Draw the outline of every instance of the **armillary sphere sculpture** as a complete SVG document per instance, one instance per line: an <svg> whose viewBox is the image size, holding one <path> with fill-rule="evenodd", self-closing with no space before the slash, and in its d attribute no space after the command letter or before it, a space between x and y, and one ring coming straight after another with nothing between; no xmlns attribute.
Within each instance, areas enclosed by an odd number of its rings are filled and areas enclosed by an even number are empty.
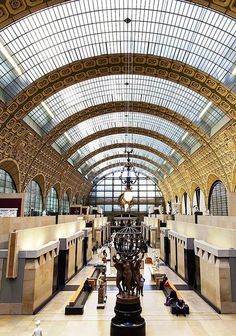
<svg viewBox="0 0 236 336"><path fill-rule="evenodd" d="M145 244L142 236L140 232L136 229L132 227L128 226L116 233L114 240L114 246L117 252L117 256L113 256L114 266L117 270L117 274L116 283L119 290L119 294L125 296L132 294L133 296L136 288L136 295L138 295L139 291L140 268L145 249Z"/></svg>
<svg viewBox="0 0 236 336"><path fill-rule="evenodd" d="M114 266L117 269L116 284L119 290L117 297L115 309L116 316L111 320L111 336L127 336L125 335L145 336L145 320L140 316L142 309L140 303L139 293L140 279L140 268L145 249L145 245L144 240L141 234L137 229L130 226L127 226L116 233L114 240L114 246L117 252L116 256L113 256Z"/></svg>

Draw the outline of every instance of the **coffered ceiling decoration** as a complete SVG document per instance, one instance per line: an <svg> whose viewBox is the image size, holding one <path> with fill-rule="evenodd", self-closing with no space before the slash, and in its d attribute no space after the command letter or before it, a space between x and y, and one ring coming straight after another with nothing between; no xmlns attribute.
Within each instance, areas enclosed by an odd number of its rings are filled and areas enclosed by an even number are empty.
<svg viewBox="0 0 236 336"><path fill-rule="evenodd" d="M224 151L234 150L233 126L236 118L235 106L236 102L236 5L234 0L195 0L191 1L175 0L162 1L148 0L120 0L114 1L98 0L61 1L3 0L0 4L0 137L4 139L0 153L6 156L21 150L28 161L24 174L24 182L28 180L37 165L47 153L54 153L58 165L83 176L87 190L88 183L119 167L126 156L125 149L133 149L132 160L138 170L167 186L167 179L175 185L188 185L192 175L196 181L202 175L198 167L200 156L208 161L202 169L206 175L211 174L211 161L216 170L222 170L222 179L229 180L230 169L224 169L220 144L230 144ZM31 144L23 135L30 134ZM66 186L73 189L69 182ZM225 135L219 138L219 132Z"/></svg>

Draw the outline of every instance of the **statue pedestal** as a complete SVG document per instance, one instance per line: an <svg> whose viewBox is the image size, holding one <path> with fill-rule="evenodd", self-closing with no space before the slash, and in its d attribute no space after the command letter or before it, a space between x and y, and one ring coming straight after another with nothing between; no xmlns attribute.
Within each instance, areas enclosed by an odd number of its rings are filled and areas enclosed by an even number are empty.
<svg viewBox="0 0 236 336"><path fill-rule="evenodd" d="M140 298L137 296L128 296L125 292L124 296L120 295L117 295L116 305L114 310L116 315L111 321L111 329L110 336L145 336L145 319L140 316L142 309L140 303Z"/></svg>

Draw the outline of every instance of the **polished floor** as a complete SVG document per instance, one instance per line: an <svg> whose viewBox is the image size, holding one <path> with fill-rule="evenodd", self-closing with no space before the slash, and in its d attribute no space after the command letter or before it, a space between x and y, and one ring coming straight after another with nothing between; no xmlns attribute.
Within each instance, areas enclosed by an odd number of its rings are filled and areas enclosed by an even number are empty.
<svg viewBox="0 0 236 336"><path fill-rule="evenodd" d="M104 310L97 310L97 293L95 290L90 296L85 307L84 315L65 316L64 313L65 306L72 295L74 291L63 291L56 295L38 314L31 316L0 316L0 336L25 336L32 335L34 327L35 321L39 319L43 330L43 336L105 336L110 334L110 323L111 319L114 315L114 310L116 291L112 286L108 294L108 299ZM146 336L162 335L203 336L236 336L236 315L219 315L195 293L190 290L186 290L183 285L184 290L180 291L185 300L189 304L190 310L190 315L176 317L170 313L170 309L163 304L165 300L164 294L160 291L151 289L149 285L153 284L149 271L145 264L144 274L145 280L145 285L144 296L141 298L143 311L142 314L146 321ZM67 288L72 288L71 285L79 285L81 280L90 272L92 265L85 268L70 281ZM185 284L180 278L165 266L161 266L161 268L175 284ZM92 262L96 262L97 258L96 255ZM108 284L114 285L114 281ZM112 274L113 269L109 270Z"/></svg>

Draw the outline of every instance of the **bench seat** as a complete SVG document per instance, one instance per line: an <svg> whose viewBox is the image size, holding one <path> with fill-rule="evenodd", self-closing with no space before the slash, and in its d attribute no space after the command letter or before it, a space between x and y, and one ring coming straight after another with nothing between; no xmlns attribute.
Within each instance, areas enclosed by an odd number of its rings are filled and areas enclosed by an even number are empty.
<svg viewBox="0 0 236 336"><path fill-rule="evenodd" d="M179 309L176 305L176 300L172 302L170 306L171 312L171 313L176 315L177 314L189 314L189 307L185 302L183 309ZM169 286L163 286L163 291L166 297L170 294L171 290L174 290L176 292L178 300L184 300L183 298L172 282L168 280Z"/></svg>
<svg viewBox="0 0 236 336"><path fill-rule="evenodd" d="M81 283L79 287L72 296L69 302L69 306L74 306L76 303L78 299L81 294L82 291L83 293L83 289L85 281L81 282ZM88 278L91 278L93 275L95 270L93 268L89 274Z"/></svg>

